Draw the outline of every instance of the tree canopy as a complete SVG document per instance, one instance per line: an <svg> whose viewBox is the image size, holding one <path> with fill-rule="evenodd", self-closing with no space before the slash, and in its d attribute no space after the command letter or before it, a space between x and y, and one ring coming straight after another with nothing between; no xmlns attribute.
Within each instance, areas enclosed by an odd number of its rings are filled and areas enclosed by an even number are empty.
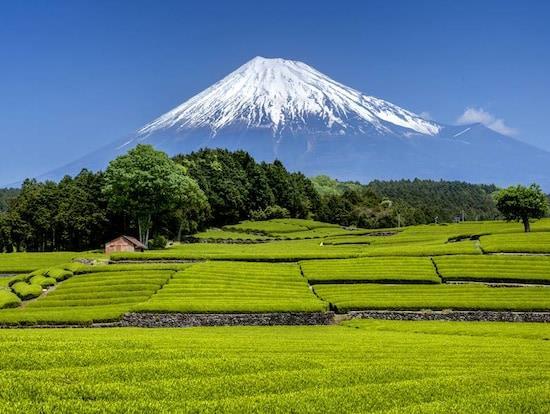
<svg viewBox="0 0 550 414"><path fill-rule="evenodd" d="M528 187L520 185L512 186L499 191L495 196L496 206L507 221L517 220L523 223L525 232L530 232L530 227L529 218L543 218L548 211L548 202L546 196L538 185L533 184Z"/></svg>
<svg viewBox="0 0 550 414"><path fill-rule="evenodd" d="M105 172L105 180L103 191L107 198L109 206L115 211L134 216L138 224L139 238L142 243L146 244L149 239L149 235L153 215L170 210L185 209L187 205L206 204L206 199L202 191L194 180L186 174L186 170L171 159L163 152L155 150L152 146L140 144L126 154L118 157L111 162Z"/></svg>

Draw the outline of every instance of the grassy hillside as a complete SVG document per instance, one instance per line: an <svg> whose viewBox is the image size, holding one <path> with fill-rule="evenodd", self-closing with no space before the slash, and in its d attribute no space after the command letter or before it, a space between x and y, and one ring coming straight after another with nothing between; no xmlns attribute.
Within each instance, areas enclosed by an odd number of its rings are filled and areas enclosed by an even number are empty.
<svg viewBox="0 0 550 414"><path fill-rule="evenodd" d="M0 279L0 324L68 323L79 324L116 320L128 312L240 313L291 312L324 312L330 307L340 312L364 309L445 309L550 311L550 288L530 285L550 285L550 220L544 219L533 223L533 232L525 235L519 223L491 222L470 222L447 225L426 225L384 230L350 229L308 220L284 219L243 223L215 230L217 237L207 237L200 243L176 244L169 248L141 253L114 253L108 265L105 255L86 253L24 253L0 255L0 269L26 272ZM77 257L88 257L100 259L94 266L69 261ZM482 283L508 283L499 289ZM489 254L510 250L515 254ZM509 287L510 283L526 285L522 287ZM235 235L250 239L245 243Z"/></svg>

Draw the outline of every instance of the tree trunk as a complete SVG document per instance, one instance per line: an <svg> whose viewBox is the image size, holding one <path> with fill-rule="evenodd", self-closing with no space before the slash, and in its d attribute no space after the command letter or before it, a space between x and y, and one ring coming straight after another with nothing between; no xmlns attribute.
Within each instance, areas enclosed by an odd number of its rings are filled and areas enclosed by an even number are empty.
<svg viewBox="0 0 550 414"><path fill-rule="evenodd" d="M149 214L148 216L144 217L138 218L138 224L139 236L140 242L146 246L149 238L149 232L151 225L151 215Z"/></svg>
<svg viewBox="0 0 550 414"><path fill-rule="evenodd" d="M524 231L526 232L530 232L530 225L529 218L527 217L523 217L522 221L524 226Z"/></svg>
<svg viewBox="0 0 550 414"><path fill-rule="evenodd" d="M183 221L180 221L179 227L178 230L177 241L180 242L181 242L181 236L183 228Z"/></svg>

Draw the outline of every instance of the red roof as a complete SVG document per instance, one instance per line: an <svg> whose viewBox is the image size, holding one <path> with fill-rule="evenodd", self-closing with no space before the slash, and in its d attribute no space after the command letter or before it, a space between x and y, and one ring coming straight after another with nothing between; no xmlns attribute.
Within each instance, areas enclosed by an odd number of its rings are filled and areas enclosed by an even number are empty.
<svg viewBox="0 0 550 414"><path fill-rule="evenodd" d="M127 241L135 247L145 249L147 249L147 247L137 239L131 236L123 235L115 239L108 243L107 244L111 243L111 242L121 238L125 239Z"/></svg>

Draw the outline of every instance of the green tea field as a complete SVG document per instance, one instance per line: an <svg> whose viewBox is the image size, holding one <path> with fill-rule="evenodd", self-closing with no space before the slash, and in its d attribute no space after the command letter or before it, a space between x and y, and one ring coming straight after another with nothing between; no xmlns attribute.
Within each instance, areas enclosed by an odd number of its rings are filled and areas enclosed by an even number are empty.
<svg viewBox="0 0 550 414"><path fill-rule="evenodd" d="M198 412L221 413L263 412L444 413L547 413L550 409L550 327L546 324L518 324L500 323L351 321L339 326L313 327L235 327L175 329L136 329L0 330L0 350L3 356L0 362L0 411L5 412L106 412L110 413L173 412Z"/></svg>
<svg viewBox="0 0 550 414"><path fill-rule="evenodd" d="M533 222L533 232L525 236L516 223L488 222L418 226L374 231L346 228L305 220L288 219L245 223L195 234L191 241L141 253L20 253L0 255L0 326L8 329L0 329L0 412L69 412L222 412L531 413L547 413L550 409L550 242L550 219ZM442 319L467 310L477 322L421 321L389 321L358 318L354 311L413 313L424 319L438 312ZM314 326L229 326L186 328L178 317L208 325L210 320L226 324L236 317L249 318L231 325L318 324ZM513 320L538 320L547 322L483 322L487 312ZM286 319L270 319L271 315L288 315Z"/></svg>

